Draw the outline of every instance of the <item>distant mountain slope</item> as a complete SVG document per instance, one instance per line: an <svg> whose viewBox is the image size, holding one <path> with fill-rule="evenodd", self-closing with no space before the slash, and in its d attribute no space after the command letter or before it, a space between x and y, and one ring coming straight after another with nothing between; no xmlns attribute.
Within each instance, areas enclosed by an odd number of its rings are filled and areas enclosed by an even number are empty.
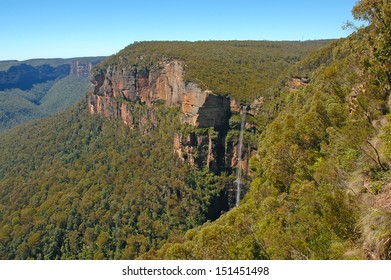
<svg viewBox="0 0 391 280"><path fill-rule="evenodd" d="M42 83L69 75L71 66L68 64L64 64L56 67L52 67L47 64L41 65L34 67L30 65L26 64L21 64L16 66L12 66L6 71L0 71L0 90L4 90L8 89L17 88L23 90L27 90L31 89L34 84Z"/></svg>
<svg viewBox="0 0 391 280"><path fill-rule="evenodd" d="M90 87L90 83L89 78L85 77L79 77L75 75L71 75L59 80L51 87L47 93L41 100L40 109L48 114L52 114L66 109L72 106L77 102L81 100Z"/></svg>
<svg viewBox="0 0 391 280"><path fill-rule="evenodd" d="M8 91L6 92L0 92L0 131L4 129L12 127L29 120L39 118L43 116L35 103L32 102L23 96L24 92L19 90L19 94L15 94L15 92Z"/></svg>
<svg viewBox="0 0 391 280"><path fill-rule="evenodd" d="M86 57L84 58L60 59L35 59L23 61L0 61L0 130L6 129L29 120L47 116L57 112L75 104L85 95L89 85L89 71L92 66L101 61L104 57Z"/></svg>
<svg viewBox="0 0 391 280"><path fill-rule="evenodd" d="M90 63L95 64L102 60L106 58L107 57L102 56L100 57L86 57L64 58L46 58L30 59L22 61L14 60L10 60L0 61L0 71L7 71L10 67L15 66L22 64L26 64L35 67L37 66L46 64L55 67L66 64L71 64L76 61L78 61L83 64L88 64Z"/></svg>

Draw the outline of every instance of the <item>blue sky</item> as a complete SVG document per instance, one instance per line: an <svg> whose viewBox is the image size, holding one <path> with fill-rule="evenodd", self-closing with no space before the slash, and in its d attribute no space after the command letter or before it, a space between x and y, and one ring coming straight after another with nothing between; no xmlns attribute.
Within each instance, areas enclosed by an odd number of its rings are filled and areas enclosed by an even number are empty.
<svg viewBox="0 0 391 280"><path fill-rule="evenodd" d="M191 1L181 0L103 0L0 0L0 31L1 35L0 48L0 60L17 59L66 57L112 55L135 41L158 40L301 40L324 39L346 37L351 31L342 30L343 24L348 20L352 20L351 10L357 0L236 0L195 0Z"/></svg>

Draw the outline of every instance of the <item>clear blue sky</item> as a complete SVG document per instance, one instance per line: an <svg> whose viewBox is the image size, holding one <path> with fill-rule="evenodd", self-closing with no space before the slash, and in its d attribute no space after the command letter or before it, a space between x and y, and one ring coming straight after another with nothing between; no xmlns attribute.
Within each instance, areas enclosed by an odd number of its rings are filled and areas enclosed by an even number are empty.
<svg viewBox="0 0 391 280"><path fill-rule="evenodd" d="M16 59L43 58L112 55L135 41L156 40L295 40L324 39L346 37L351 32L341 29L346 20L352 20L351 10L357 0L196 0L29 0L0 0L0 30L1 34L0 49L0 60Z"/></svg>

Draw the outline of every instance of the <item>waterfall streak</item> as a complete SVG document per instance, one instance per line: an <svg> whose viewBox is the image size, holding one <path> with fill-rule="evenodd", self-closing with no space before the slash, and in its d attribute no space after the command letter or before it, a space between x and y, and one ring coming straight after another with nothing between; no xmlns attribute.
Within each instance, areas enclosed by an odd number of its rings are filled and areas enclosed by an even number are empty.
<svg viewBox="0 0 391 280"><path fill-rule="evenodd" d="M242 155L243 137L244 129L246 117L246 106L243 106L242 108L241 121L240 133L239 142L238 154L237 173L237 177L236 184L237 182L236 199L236 206L238 205L240 201L241 191L241 181L242 159Z"/></svg>

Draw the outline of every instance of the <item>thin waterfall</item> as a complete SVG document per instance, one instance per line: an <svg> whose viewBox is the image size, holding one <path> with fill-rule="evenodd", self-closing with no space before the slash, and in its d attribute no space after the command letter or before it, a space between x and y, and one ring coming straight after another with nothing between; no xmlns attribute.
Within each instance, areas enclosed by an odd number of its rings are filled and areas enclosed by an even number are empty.
<svg viewBox="0 0 391 280"><path fill-rule="evenodd" d="M236 182L237 184L236 197L236 206L238 205L240 201L241 189L241 171L242 155L243 137L244 129L246 117L246 106L242 106L241 119L240 135L239 140L238 156L237 171L237 178Z"/></svg>

